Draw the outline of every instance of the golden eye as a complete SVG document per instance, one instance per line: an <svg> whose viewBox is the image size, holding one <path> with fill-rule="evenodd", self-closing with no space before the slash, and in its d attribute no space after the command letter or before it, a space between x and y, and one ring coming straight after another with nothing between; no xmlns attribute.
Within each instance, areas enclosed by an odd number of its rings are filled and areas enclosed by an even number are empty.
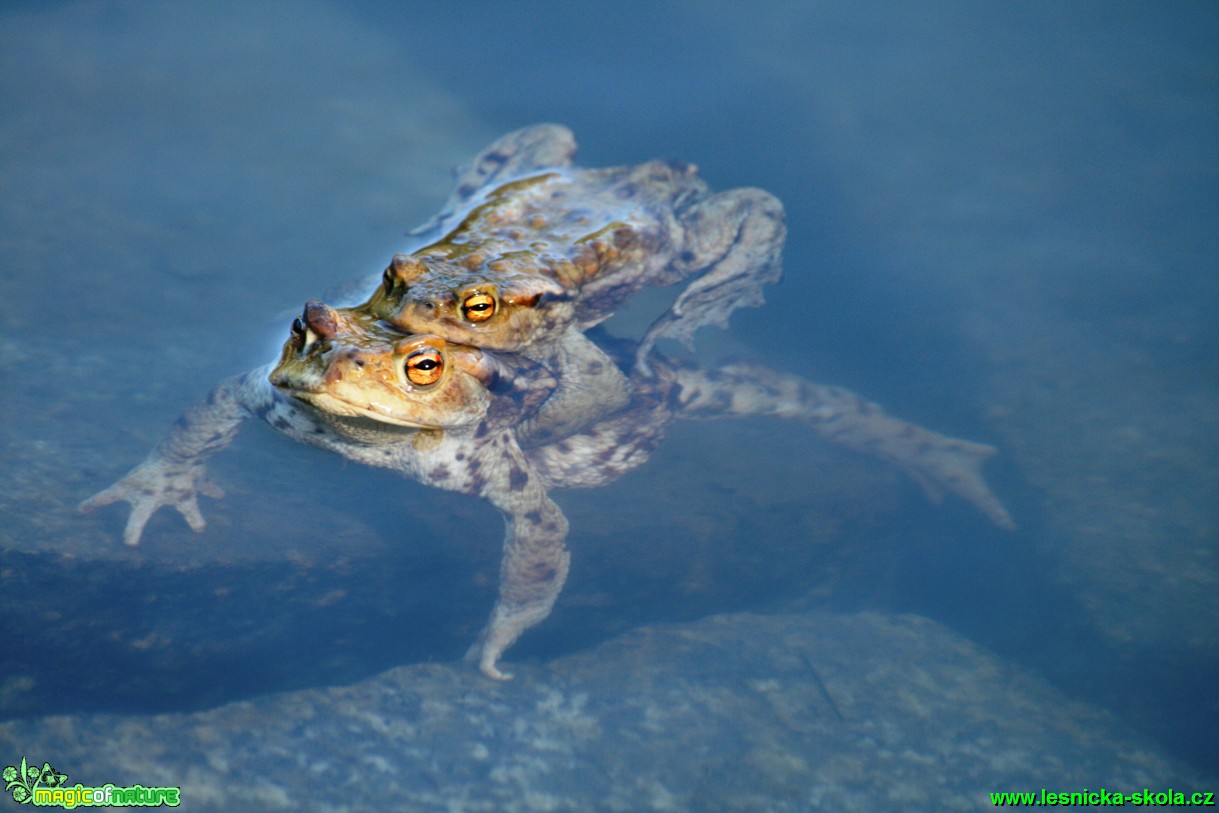
<svg viewBox="0 0 1219 813"><path fill-rule="evenodd" d="M433 384L440 379L444 368L444 361L440 352L432 348L424 348L413 353L406 359L404 368L407 379L413 384L420 386L425 386Z"/></svg>
<svg viewBox="0 0 1219 813"><path fill-rule="evenodd" d="M479 292L470 295L462 303L462 314L469 322L481 322L490 319L496 311L496 300L491 294Z"/></svg>

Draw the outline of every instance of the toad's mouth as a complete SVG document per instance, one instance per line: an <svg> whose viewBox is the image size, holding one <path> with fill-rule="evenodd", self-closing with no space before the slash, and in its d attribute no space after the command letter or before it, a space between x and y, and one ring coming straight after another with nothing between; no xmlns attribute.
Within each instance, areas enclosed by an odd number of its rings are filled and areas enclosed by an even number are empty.
<svg viewBox="0 0 1219 813"><path fill-rule="evenodd" d="M300 389L282 384L275 384L278 390L288 396L305 403L331 416L346 418L363 418L382 424L411 429L436 429L441 427L431 424L404 419L372 404L348 400L327 392L320 392Z"/></svg>

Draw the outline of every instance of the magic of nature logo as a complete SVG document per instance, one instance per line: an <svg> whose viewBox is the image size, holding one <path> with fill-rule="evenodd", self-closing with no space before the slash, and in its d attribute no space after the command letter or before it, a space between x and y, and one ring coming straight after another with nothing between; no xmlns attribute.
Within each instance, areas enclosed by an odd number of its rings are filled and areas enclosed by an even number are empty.
<svg viewBox="0 0 1219 813"><path fill-rule="evenodd" d="M40 768L30 763L23 755L19 765L7 765L0 772L0 778L5 784L5 791L11 793L14 801L23 804L71 809L77 807L143 807L164 806L177 807L180 803L180 787L119 786L109 783L96 787L87 787L79 783L67 786L67 775L56 770L46 761Z"/></svg>

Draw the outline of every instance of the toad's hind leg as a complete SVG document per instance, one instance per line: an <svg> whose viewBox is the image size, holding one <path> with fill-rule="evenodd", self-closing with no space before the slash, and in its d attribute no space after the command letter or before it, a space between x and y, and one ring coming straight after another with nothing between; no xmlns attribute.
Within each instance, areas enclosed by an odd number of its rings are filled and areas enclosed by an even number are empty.
<svg viewBox="0 0 1219 813"><path fill-rule="evenodd" d="M649 370L648 357L655 341L661 338L677 339L690 347L696 330L705 325L727 326L728 317L737 307L763 305L762 287L781 278L781 252L786 234L783 206L778 199L763 190L747 188L726 191L706 198L686 209L680 217L685 233L684 251L676 265L687 274L697 274L668 310L649 327L636 352L636 366L646 374Z"/></svg>
<svg viewBox="0 0 1219 813"><path fill-rule="evenodd" d="M895 464L922 487L930 500L938 502L947 491L967 500L999 527L1011 530L1016 526L1006 509L988 486L981 473L982 464L995 453L994 447L945 436L886 414L881 407L845 389L818 384L749 364L733 364L714 371L678 367L678 418L719 418L750 415L764 415L805 420L817 434L832 442Z"/></svg>

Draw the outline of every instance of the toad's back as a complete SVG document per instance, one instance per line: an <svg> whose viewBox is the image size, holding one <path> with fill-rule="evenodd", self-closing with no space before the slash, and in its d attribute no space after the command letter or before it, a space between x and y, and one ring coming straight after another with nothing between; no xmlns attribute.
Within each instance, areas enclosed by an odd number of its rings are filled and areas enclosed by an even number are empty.
<svg viewBox="0 0 1219 813"><path fill-rule="evenodd" d="M456 227L438 241L415 252L415 257L437 257L452 261L475 273L488 271L493 275L516 272L541 273L559 282L596 313L610 310L616 302L597 303L594 292L619 287L633 291L658 281L683 248L685 234L680 214L692 203L706 197L707 189L693 165L655 160L642 164L604 169L555 168L518 178L491 189L474 205ZM685 275L674 272L672 282Z"/></svg>

